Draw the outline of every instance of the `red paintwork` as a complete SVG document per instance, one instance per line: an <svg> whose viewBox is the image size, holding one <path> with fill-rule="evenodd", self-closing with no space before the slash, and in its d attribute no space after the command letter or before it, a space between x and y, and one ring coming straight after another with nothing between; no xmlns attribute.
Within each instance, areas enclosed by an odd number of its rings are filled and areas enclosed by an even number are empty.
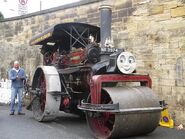
<svg viewBox="0 0 185 139"><path fill-rule="evenodd" d="M92 77L90 85L91 101L91 103L96 104L100 104L101 102L101 93L102 83L105 82L138 82L145 83L142 85L147 86L151 88L152 84L151 78L147 75L129 75L113 74L109 74L107 75L96 75Z"/></svg>
<svg viewBox="0 0 185 139"><path fill-rule="evenodd" d="M61 55L61 59L60 63L63 65L67 65L65 66L72 65L77 65L81 63L85 60L85 49L77 49L77 50L65 55ZM59 62L58 60L59 60L60 55L56 52L52 54L50 60L52 64L55 64Z"/></svg>
<svg viewBox="0 0 185 139"><path fill-rule="evenodd" d="M83 49L81 49L78 51L70 53L70 64L73 65L79 64L83 61L85 60L85 50ZM76 57L76 58L75 59L75 57Z"/></svg>
<svg viewBox="0 0 185 139"><path fill-rule="evenodd" d="M40 104L41 110L43 113L45 109L46 97L46 81L44 75L44 74L43 72L40 76L40 87L42 94L41 92L40 100Z"/></svg>
<svg viewBox="0 0 185 139"><path fill-rule="evenodd" d="M69 106L70 101L68 97L66 97L65 99L64 97L63 104L65 107Z"/></svg>

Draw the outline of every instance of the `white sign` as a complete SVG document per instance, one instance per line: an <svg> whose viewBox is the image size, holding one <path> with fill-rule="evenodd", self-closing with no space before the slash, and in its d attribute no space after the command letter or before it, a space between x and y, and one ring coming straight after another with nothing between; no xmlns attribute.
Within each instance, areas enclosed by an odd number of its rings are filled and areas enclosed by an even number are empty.
<svg viewBox="0 0 185 139"><path fill-rule="evenodd" d="M27 6L27 4L28 0L19 0L18 9L18 13L19 15L23 15L28 13Z"/></svg>
<svg viewBox="0 0 185 139"><path fill-rule="evenodd" d="M3 79L1 80L0 81L0 103L7 104L11 103L10 102L11 90L11 81L6 79L4 82L4 79Z"/></svg>

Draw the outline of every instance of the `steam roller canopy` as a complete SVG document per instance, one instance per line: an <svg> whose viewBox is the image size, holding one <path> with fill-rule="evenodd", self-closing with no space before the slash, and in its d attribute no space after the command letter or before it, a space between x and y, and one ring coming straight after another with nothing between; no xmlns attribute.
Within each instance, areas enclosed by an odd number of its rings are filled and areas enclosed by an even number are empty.
<svg viewBox="0 0 185 139"><path fill-rule="evenodd" d="M101 95L101 103L104 104L114 104L119 103L119 110L116 112L102 112L98 114L92 114L92 111L86 111L86 117L90 128L95 137L100 138L118 138L139 135L146 134L152 132L158 125L160 117L160 110L153 110L150 108L159 108L160 106L159 101L155 94L154 94L150 88L146 87L138 86L140 87L107 87L102 89ZM131 110L135 110L134 112Z"/></svg>

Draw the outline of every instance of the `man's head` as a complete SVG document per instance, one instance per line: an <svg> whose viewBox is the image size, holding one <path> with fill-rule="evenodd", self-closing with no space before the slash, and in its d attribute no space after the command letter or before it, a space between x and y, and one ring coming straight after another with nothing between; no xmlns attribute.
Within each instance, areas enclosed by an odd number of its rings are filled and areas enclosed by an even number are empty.
<svg viewBox="0 0 185 139"><path fill-rule="evenodd" d="M15 69L19 69L19 62L18 61L14 61L14 67Z"/></svg>

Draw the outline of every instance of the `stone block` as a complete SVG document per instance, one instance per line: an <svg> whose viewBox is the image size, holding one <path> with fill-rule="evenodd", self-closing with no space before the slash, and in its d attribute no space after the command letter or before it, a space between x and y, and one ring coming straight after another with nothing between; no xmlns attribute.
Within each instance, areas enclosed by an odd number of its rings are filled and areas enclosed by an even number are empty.
<svg viewBox="0 0 185 139"><path fill-rule="evenodd" d="M87 18L96 18L100 17L100 13L98 12L93 12L95 13L91 13L87 15Z"/></svg>
<svg viewBox="0 0 185 139"><path fill-rule="evenodd" d="M118 31L118 36L121 36L121 39L128 39L128 32L126 31L120 31L119 33Z"/></svg>
<svg viewBox="0 0 185 139"><path fill-rule="evenodd" d="M101 6L97 5L90 5L88 6L82 8L84 9L81 8L77 10L79 15L82 14L90 14L95 12L99 12L99 7Z"/></svg>
<svg viewBox="0 0 185 139"><path fill-rule="evenodd" d="M123 21L122 18L112 18L112 23L121 22Z"/></svg>
<svg viewBox="0 0 185 139"><path fill-rule="evenodd" d="M164 13L164 6L162 5L154 5L156 6L151 6L149 9L149 15L153 15L160 14Z"/></svg>
<svg viewBox="0 0 185 139"><path fill-rule="evenodd" d="M168 79L161 79L160 81L160 85L163 86L175 86L175 80L170 79L172 80Z"/></svg>
<svg viewBox="0 0 185 139"><path fill-rule="evenodd" d="M158 14L153 16L154 20L158 22L163 21L169 21L171 18L171 14L169 13L162 13L164 14L160 14L160 17Z"/></svg>
<svg viewBox="0 0 185 139"><path fill-rule="evenodd" d="M87 18L78 18L73 20L76 22L87 23Z"/></svg>
<svg viewBox="0 0 185 139"><path fill-rule="evenodd" d="M122 9L124 10L119 10L118 13L118 18L121 18L129 16L128 15L128 9Z"/></svg>
<svg viewBox="0 0 185 139"><path fill-rule="evenodd" d="M131 7L129 8L128 9L128 16L132 16L134 11L136 10L136 7Z"/></svg>
<svg viewBox="0 0 185 139"><path fill-rule="evenodd" d="M114 1L113 6L113 7L117 8L115 7L122 5L127 1L129 0L119 0L117 1L118 0ZM110 1L112 0L108 0Z"/></svg>
<svg viewBox="0 0 185 139"><path fill-rule="evenodd" d="M128 8L132 7L132 1L130 0L121 0L114 3L114 8L117 10L121 9Z"/></svg>
<svg viewBox="0 0 185 139"><path fill-rule="evenodd" d="M117 11L113 11L112 14L112 18L118 18L118 12Z"/></svg>
<svg viewBox="0 0 185 139"><path fill-rule="evenodd" d="M185 15L185 6L181 6L181 7L172 8L171 11L171 17L184 17Z"/></svg>
<svg viewBox="0 0 185 139"><path fill-rule="evenodd" d="M148 6L144 5L140 6L138 6L133 12L132 14L135 16L141 16L141 19L143 15L148 15L148 10L149 12Z"/></svg>
<svg viewBox="0 0 185 139"><path fill-rule="evenodd" d="M94 17L96 18L89 18L88 22L91 23L95 23L99 22L100 18L99 20L99 17Z"/></svg>
<svg viewBox="0 0 185 139"><path fill-rule="evenodd" d="M133 0L133 5L138 5L145 4L151 2L151 0Z"/></svg>
<svg viewBox="0 0 185 139"><path fill-rule="evenodd" d="M88 12L87 10L89 9L86 7L84 7L83 10L81 8L77 8L77 15L84 15L90 13L94 12L93 11L93 9L92 11L90 7ZM91 11L93 12L90 12Z"/></svg>
<svg viewBox="0 0 185 139"><path fill-rule="evenodd" d="M183 116L185 115L185 114L184 110L179 110L178 108L180 107L174 107L176 108L171 110L174 112L174 116L175 120L174 118L175 124L175 125L179 125L183 123L185 123L185 120Z"/></svg>
<svg viewBox="0 0 185 139"><path fill-rule="evenodd" d="M165 10L166 9L176 8L178 5L177 0L171 0L164 2L166 1L162 0L160 1L163 2Z"/></svg>

